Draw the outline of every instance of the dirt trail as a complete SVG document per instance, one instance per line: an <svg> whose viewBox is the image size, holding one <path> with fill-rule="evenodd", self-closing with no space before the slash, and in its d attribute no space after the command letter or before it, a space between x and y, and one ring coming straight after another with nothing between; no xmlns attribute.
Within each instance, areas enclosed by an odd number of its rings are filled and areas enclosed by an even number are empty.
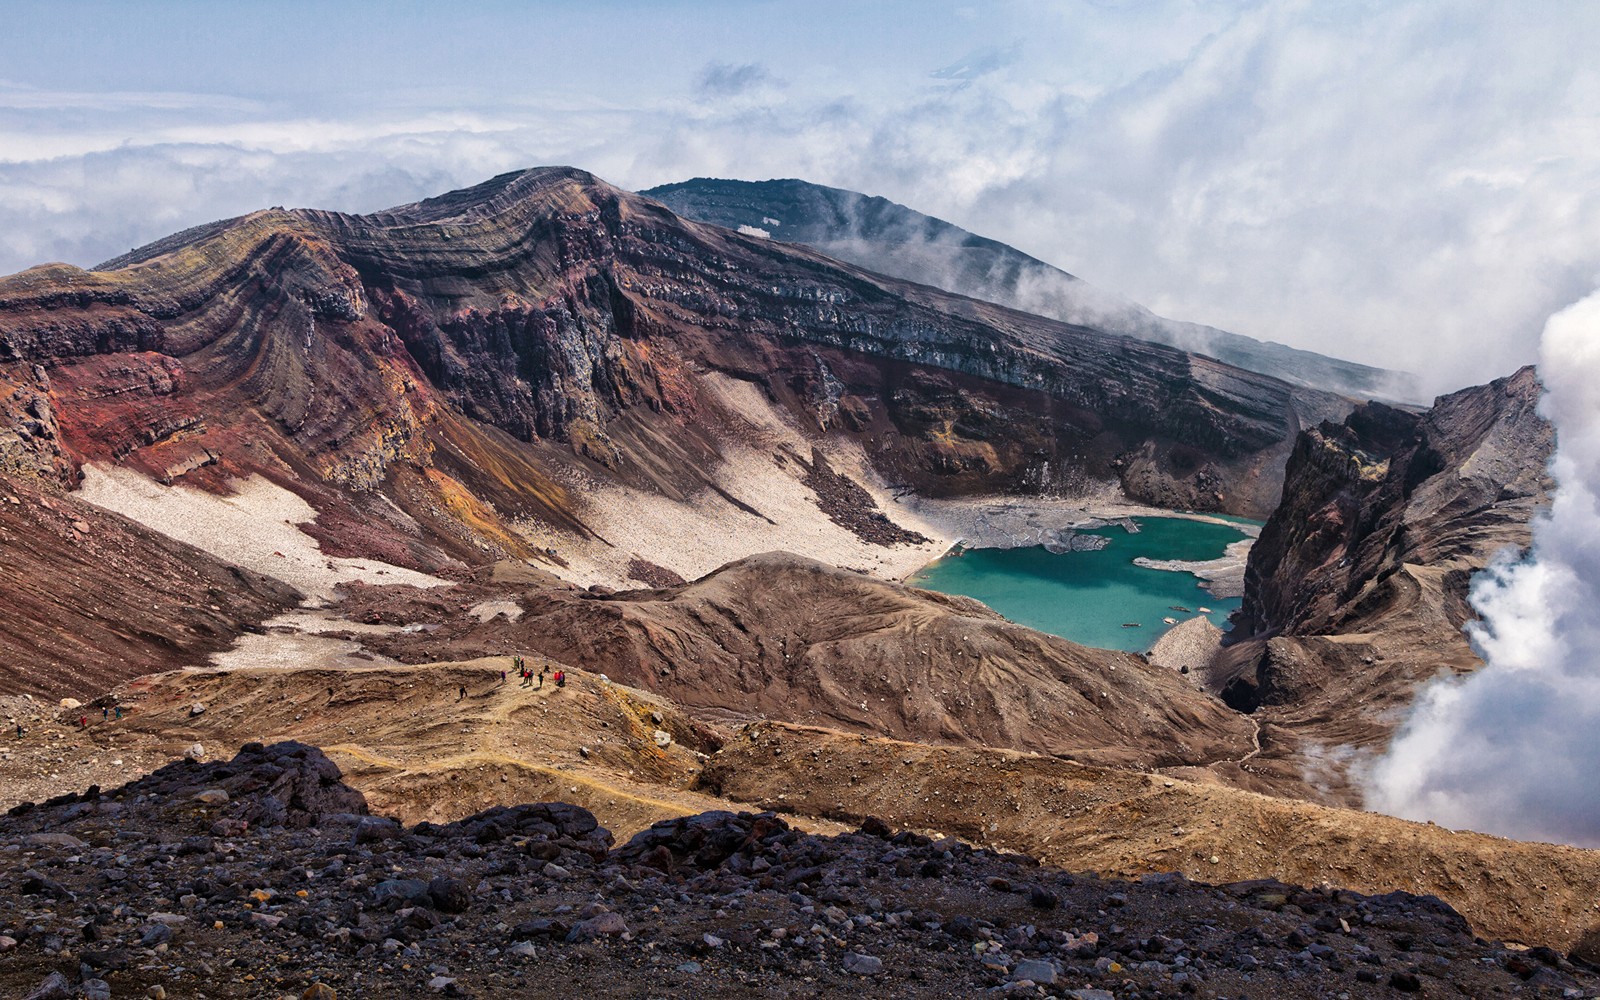
<svg viewBox="0 0 1600 1000"><path fill-rule="evenodd" d="M61 723L57 709L29 719L29 739L4 746L11 759L0 758L0 807L84 787L85 765L94 760L93 780L109 787L139 776L199 743L211 754L230 754L245 742L295 739L322 746L376 811L412 822L454 820L495 804L559 800L588 807L620 840L662 818L736 806L692 790L704 750L715 750L716 736L661 699L571 669L566 687L523 685L506 657L426 666L250 667L186 670L138 678L112 693L126 712L122 721L102 721L97 708L87 732ZM529 656L529 666L553 674L555 664ZM657 730L671 737L665 748L657 743ZM833 831L833 823L804 825Z"/></svg>
<svg viewBox="0 0 1600 1000"><path fill-rule="evenodd" d="M1238 759L1237 763L1242 766L1261 754L1262 750L1261 733L1261 727L1258 721L1254 719L1250 719L1253 728L1251 738L1253 748L1249 753Z"/></svg>

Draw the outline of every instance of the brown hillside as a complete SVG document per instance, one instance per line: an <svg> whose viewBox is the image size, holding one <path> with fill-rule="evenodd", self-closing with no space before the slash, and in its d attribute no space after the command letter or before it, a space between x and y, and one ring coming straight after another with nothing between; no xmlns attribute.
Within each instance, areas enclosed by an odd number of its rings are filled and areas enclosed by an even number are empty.
<svg viewBox="0 0 1600 1000"><path fill-rule="evenodd" d="M532 591L521 596L521 619L481 622L444 594L418 594L414 605L395 604L400 588L362 589L342 610L357 621L369 616L400 623L431 607L437 629L372 637L371 648L409 662L530 650L666 696L687 709L712 716L768 717L930 742L1004 746L1131 766L1201 765L1250 752L1251 724L1171 671L1154 668L1137 656L1083 647L1008 622L977 602L906 587L782 552L741 559L687 586L601 595L568 589Z"/></svg>
<svg viewBox="0 0 1600 1000"><path fill-rule="evenodd" d="M72 695L84 700L131 676L200 661L208 654L228 647L241 632L299 602L301 595L281 582L224 563L186 545L75 498L53 484L28 477L0 476L0 677L0 694L36 693L55 698Z"/></svg>

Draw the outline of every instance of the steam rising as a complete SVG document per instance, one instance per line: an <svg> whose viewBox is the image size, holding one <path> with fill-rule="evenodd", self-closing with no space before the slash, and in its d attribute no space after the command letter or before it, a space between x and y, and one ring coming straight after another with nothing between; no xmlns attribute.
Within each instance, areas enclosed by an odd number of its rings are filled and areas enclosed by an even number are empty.
<svg viewBox="0 0 1600 1000"><path fill-rule="evenodd" d="M1470 599L1483 618L1468 633L1487 666L1463 680L1438 680L1420 692L1412 716L1369 777L1367 806L1391 814L1518 837L1600 847L1600 292L1551 317L1542 337L1540 371L1547 393L1540 406L1556 427L1558 446L1551 468L1559 484L1549 513L1535 523L1532 551L1524 561L1501 560L1477 580Z"/></svg>

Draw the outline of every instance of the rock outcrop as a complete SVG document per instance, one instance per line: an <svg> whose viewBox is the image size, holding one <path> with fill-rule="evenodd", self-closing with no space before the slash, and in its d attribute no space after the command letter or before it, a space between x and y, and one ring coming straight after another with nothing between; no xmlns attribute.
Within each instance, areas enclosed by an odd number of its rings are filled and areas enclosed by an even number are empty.
<svg viewBox="0 0 1600 1000"><path fill-rule="evenodd" d="M1363 404L1342 424L1326 423L1300 435L1286 473L1283 499L1249 554L1244 601L1233 633L1242 639L1225 651L1210 682L1235 708L1256 713L1271 747L1256 765L1264 773L1293 756L1295 781L1324 768L1336 793L1351 752L1376 749L1388 739L1419 683L1443 671L1465 673L1481 665L1461 629L1475 614L1468 601L1472 576L1498 554L1524 549L1531 540L1530 520L1548 498L1553 429L1536 411L1541 388L1532 367L1511 376L1439 398L1428 412L1410 413L1375 403ZM1330 765L1327 754L1337 747L1344 760Z"/></svg>
<svg viewBox="0 0 1600 1000"><path fill-rule="evenodd" d="M1527 547L1533 513L1547 502L1550 485L1546 469L1554 444L1553 428L1536 412L1540 389L1533 367L1492 383L1440 397L1429 411L1418 414L1372 403L1361 406L1342 424L1327 423L1301 434L1288 465L1283 499L1252 548L1247 571L1247 594L1237 623L1243 635L1274 634L1312 635L1361 630L1362 621L1405 599L1407 566L1454 566L1450 623L1461 626L1471 614L1465 600L1466 576L1502 549Z"/></svg>

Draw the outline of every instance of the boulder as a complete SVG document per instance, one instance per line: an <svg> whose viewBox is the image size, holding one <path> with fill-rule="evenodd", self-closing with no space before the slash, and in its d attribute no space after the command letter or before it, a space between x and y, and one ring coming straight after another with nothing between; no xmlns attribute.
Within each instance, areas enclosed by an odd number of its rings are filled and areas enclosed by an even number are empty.
<svg viewBox="0 0 1600 1000"><path fill-rule="evenodd" d="M72 984L63 974L58 971L51 973L30 992L23 1000L69 1000L73 995Z"/></svg>
<svg viewBox="0 0 1600 1000"><path fill-rule="evenodd" d="M883 970L882 960L876 957L855 953L847 953L844 957L842 964L845 971L862 976L871 976L880 974Z"/></svg>
<svg viewBox="0 0 1600 1000"><path fill-rule="evenodd" d="M456 914L465 912L471 905L472 893L467 883L459 879L440 876L432 879L427 888L428 895L436 909L443 913Z"/></svg>
<svg viewBox="0 0 1600 1000"><path fill-rule="evenodd" d="M1007 978L1013 982L1027 980L1042 986L1054 985L1057 980L1057 972L1055 966L1050 961L1039 959L1025 959L1017 964Z"/></svg>
<svg viewBox="0 0 1600 1000"><path fill-rule="evenodd" d="M609 911L578 922L571 930L565 939L570 943L577 943L592 940L598 937L622 935L628 932L627 924L621 915Z"/></svg>
<svg viewBox="0 0 1600 1000"><path fill-rule="evenodd" d="M713 811L705 813L660 821L636 835L614 854L617 861L632 864L644 864L665 870L664 865L669 856L672 868L688 867L708 870L718 868L737 853L758 854L764 841L788 832L789 826L772 813L753 814Z"/></svg>
<svg viewBox="0 0 1600 1000"><path fill-rule="evenodd" d="M431 903L429 884L419 879L391 879L379 883L370 890L369 896L374 906L396 908L402 905L413 904L427 905Z"/></svg>

